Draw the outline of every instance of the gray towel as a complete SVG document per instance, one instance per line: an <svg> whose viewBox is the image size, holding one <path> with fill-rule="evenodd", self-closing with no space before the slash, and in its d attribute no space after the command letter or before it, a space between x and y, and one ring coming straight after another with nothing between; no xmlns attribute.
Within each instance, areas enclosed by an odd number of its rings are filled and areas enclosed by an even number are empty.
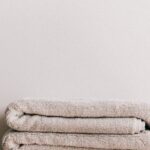
<svg viewBox="0 0 150 150"><path fill-rule="evenodd" d="M40 150L52 150L50 149L57 150L89 150L96 149L94 150L105 149L109 149L113 150L115 149L119 149L126 150L124 149L133 150L145 150L149 148L150 144L150 132L148 131L142 133L131 135L114 135L94 134L80 134L52 133L39 133L19 132L10 132L6 134L4 139L3 142L3 149L6 150L34 150L39 146Z"/></svg>
<svg viewBox="0 0 150 150"><path fill-rule="evenodd" d="M40 132L59 132L82 133L91 133L124 134L132 134L139 133L145 130L145 124L150 125L150 109L149 105L145 104L140 104L125 102L78 102L46 101L33 101L20 101L13 103L9 105L6 112L6 116L7 124L13 129L21 131Z"/></svg>

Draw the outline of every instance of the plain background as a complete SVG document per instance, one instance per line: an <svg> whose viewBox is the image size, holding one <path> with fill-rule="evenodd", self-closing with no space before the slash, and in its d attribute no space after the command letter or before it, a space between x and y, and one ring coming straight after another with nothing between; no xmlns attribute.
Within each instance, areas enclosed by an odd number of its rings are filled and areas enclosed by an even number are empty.
<svg viewBox="0 0 150 150"><path fill-rule="evenodd" d="M102 99L132 99L149 101L150 97L150 0L60 0L0 0L0 138L7 128L4 122L4 111L7 105L11 102L19 99L23 97L44 97L48 98L53 97L88 97L94 97Z"/></svg>

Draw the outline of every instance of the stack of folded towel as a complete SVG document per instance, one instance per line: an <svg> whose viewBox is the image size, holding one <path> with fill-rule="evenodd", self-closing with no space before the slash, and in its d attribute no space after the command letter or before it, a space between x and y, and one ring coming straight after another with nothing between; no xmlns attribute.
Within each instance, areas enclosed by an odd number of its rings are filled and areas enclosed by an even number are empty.
<svg viewBox="0 0 150 150"><path fill-rule="evenodd" d="M127 102L111 102L105 101L97 102L99 101L92 102L56 101L36 101L29 100L25 101L21 101L15 102L9 105L6 111L6 118L8 126L13 129L6 133L3 139L3 149L6 150L148 150L150 146L150 131L146 128L150 128L150 105L145 104L141 103Z"/></svg>

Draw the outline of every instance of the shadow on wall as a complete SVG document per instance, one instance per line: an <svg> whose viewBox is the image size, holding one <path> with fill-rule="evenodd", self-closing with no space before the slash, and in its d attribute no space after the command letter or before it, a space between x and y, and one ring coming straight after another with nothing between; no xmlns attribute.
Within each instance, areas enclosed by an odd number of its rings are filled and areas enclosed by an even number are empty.
<svg viewBox="0 0 150 150"><path fill-rule="evenodd" d="M3 136L8 128L6 124L5 117L4 113L0 113L0 143L2 143L2 140ZM1 144L0 145L0 149L2 149Z"/></svg>

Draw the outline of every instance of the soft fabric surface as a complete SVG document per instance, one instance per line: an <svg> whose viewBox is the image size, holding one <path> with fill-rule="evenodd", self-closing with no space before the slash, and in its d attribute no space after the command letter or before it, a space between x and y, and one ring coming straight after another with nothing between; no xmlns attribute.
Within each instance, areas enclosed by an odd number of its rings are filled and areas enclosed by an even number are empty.
<svg viewBox="0 0 150 150"><path fill-rule="evenodd" d="M150 132L147 131L142 133L131 135L113 135L93 134L70 134L50 133L38 133L18 132L10 132L5 135L3 142L3 150L35 150L39 144L38 149L43 150L52 150L50 149L57 150L88 150L97 149L95 150L104 149L111 149L111 150L115 149L119 149L126 150L124 149L133 150L145 150L149 148L150 144ZM54 147L57 146L59 147ZM76 149L79 148L81 149Z"/></svg>
<svg viewBox="0 0 150 150"><path fill-rule="evenodd" d="M93 102L63 101L65 102L59 101L34 101L31 100L27 101L20 101L13 103L9 105L6 112L6 116L7 124L13 129L21 131L40 132L59 132L82 133L90 133L125 134L130 134L139 133L145 129L145 122L150 127L150 106L146 104L133 103L129 102Z"/></svg>
<svg viewBox="0 0 150 150"><path fill-rule="evenodd" d="M145 130L145 122L141 121L140 119L132 118L81 118L66 118L54 117L34 116L29 116L25 115L27 116L22 117L15 122L12 127L12 128L17 130L18 131L43 132L57 132L76 133L98 133L117 134L131 134L140 133L140 132Z"/></svg>

